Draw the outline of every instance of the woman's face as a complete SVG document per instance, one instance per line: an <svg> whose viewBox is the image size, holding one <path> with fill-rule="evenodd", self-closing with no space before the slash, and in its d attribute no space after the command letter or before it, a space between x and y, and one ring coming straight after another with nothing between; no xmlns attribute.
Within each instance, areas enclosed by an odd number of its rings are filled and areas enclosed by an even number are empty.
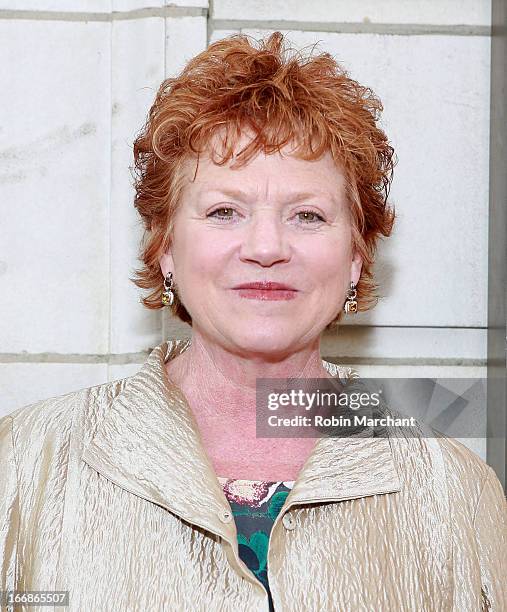
<svg viewBox="0 0 507 612"><path fill-rule="evenodd" d="M159 259L163 275L172 272L180 299L191 316L193 329L232 352L255 355L284 355L313 343L342 307L351 281L357 283L361 269L361 257L352 251L351 223L345 198L344 177L329 153L317 161L305 161L288 155L284 152L270 155L259 154L245 166L236 169L215 165L207 156L200 159L195 182L191 182L197 162L188 162L185 170L188 179L174 222L171 249ZM290 292L272 292L239 291L238 285L261 281L281 283L292 288Z"/></svg>

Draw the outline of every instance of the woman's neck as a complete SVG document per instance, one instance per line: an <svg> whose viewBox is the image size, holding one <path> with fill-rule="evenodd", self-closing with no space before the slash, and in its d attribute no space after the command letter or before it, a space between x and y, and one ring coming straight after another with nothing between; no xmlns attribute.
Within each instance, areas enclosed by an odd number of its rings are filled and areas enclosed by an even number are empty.
<svg viewBox="0 0 507 612"><path fill-rule="evenodd" d="M258 438L256 434L256 378L321 378L330 376L322 364L319 341L279 361L262 360L258 356L250 360L248 355L237 355L209 342L202 336L194 332L189 348L166 364L168 377L183 392L196 419L204 447L218 476L261 480L295 480L300 470L316 442L316 438Z"/></svg>

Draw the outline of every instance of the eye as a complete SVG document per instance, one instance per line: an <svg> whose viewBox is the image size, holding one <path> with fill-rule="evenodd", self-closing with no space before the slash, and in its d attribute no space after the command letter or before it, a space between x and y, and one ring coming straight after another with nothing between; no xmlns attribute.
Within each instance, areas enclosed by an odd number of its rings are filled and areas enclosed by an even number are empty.
<svg viewBox="0 0 507 612"><path fill-rule="evenodd" d="M220 207L211 212L207 214L208 219L210 217L221 220L227 220L232 219L235 211L232 207ZM216 214L220 212L222 214Z"/></svg>
<svg viewBox="0 0 507 612"><path fill-rule="evenodd" d="M319 214L314 211L310 210L302 210L295 214L298 216L303 215L303 217L298 217L305 223L311 223L322 222L326 220Z"/></svg>

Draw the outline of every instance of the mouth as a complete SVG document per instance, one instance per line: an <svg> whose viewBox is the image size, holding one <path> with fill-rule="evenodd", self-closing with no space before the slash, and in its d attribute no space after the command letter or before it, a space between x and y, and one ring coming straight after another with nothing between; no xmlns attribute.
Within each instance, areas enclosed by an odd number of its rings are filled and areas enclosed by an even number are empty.
<svg viewBox="0 0 507 612"><path fill-rule="evenodd" d="M267 290L271 290L275 291L279 290L292 291L297 291L296 289L288 285L280 283L269 281L260 281L258 282L246 283L235 286L234 289L246 289Z"/></svg>
<svg viewBox="0 0 507 612"><path fill-rule="evenodd" d="M285 284L268 281L263 282L245 283L232 288L242 298L268 301L290 300L296 298L299 291Z"/></svg>

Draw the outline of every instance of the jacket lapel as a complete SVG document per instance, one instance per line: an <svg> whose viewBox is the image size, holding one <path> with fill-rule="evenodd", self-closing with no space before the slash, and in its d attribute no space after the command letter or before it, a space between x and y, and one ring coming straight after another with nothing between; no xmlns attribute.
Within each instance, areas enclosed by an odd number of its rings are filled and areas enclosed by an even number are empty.
<svg viewBox="0 0 507 612"><path fill-rule="evenodd" d="M286 501L286 505L332 501L339 501L374 495L400 491L401 485L394 463L389 438L351 438L321 438L315 446L312 453L303 467Z"/></svg>
<svg viewBox="0 0 507 612"><path fill-rule="evenodd" d="M339 501L374 495L401 491L401 484L395 464L389 437L352 437L323 437L318 440L311 454L305 463L286 501L286 505L331 501ZM332 376L340 377L340 368L336 364L322 360L324 366Z"/></svg>
<svg viewBox="0 0 507 612"><path fill-rule="evenodd" d="M176 341L162 344L153 350L140 372L129 378L123 391L116 396L99 426L97 432L82 454L83 460L100 473L121 487L167 509L185 520L231 540L236 536L234 522L224 522L221 518L225 512L230 513L230 507L203 447L195 419L184 397L177 387L169 382L164 365L165 361L186 349L190 341Z"/></svg>
<svg viewBox="0 0 507 612"><path fill-rule="evenodd" d="M223 520L224 513L230 513L231 509L203 446L196 421L182 392L167 379L165 363L189 347L191 339L165 342L153 350L140 372L129 378L123 390L113 400L95 435L84 451L82 459L101 474L123 488L163 507L187 521L233 541L236 534L234 521ZM388 438L323 438L317 441L283 507L296 504L346 500L371 495L399 491L401 487ZM332 375L339 376L339 367L323 360L323 364Z"/></svg>

